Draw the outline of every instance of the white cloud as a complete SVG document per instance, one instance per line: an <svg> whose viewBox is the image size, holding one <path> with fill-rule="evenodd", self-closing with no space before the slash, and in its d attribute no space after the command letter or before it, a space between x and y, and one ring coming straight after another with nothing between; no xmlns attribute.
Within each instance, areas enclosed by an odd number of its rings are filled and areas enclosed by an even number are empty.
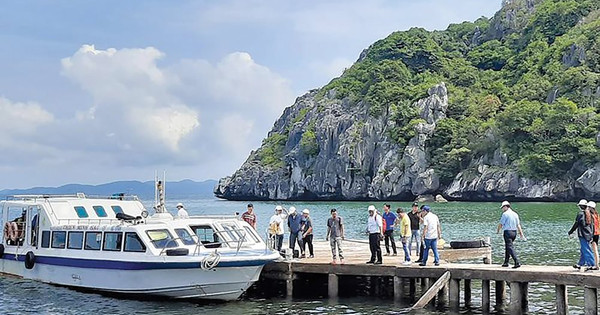
<svg viewBox="0 0 600 315"><path fill-rule="evenodd" d="M0 115L0 137L12 135L31 135L45 125L52 122L54 119L53 115L44 109L38 104L33 102L25 103L13 102L4 97L0 97L0 111L3 115Z"/></svg>

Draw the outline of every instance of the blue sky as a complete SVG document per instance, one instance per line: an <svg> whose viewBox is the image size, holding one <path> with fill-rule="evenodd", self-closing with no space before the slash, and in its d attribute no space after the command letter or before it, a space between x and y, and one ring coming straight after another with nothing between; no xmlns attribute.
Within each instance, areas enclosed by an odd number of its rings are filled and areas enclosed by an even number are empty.
<svg viewBox="0 0 600 315"><path fill-rule="evenodd" d="M351 0L287 1L222 0L214 1L4 1L0 15L0 144L0 189L79 183L95 184L119 180L151 180L155 170L166 170L168 179L215 179L232 174L247 157L250 151L257 148L285 107L292 105L296 97L311 89L323 86L356 60L362 50L392 32L418 26L428 29L444 29L450 24L492 15L501 7L501 0L471 0L367 1Z"/></svg>

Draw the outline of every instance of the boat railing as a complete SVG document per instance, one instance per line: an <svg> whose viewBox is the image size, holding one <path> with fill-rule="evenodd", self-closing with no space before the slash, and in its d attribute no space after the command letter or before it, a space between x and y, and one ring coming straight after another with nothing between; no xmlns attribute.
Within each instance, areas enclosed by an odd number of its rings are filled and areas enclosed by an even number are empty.
<svg viewBox="0 0 600 315"><path fill-rule="evenodd" d="M137 201L141 200L135 195L115 194L107 196L105 195L87 195L83 193L77 193L75 194L31 194L9 195L4 198L8 201L30 200L35 201L39 199L45 200L50 199L68 198L91 199L113 199L118 200Z"/></svg>
<svg viewBox="0 0 600 315"><path fill-rule="evenodd" d="M190 236L195 240L195 248L192 254L194 256L199 255L201 246L210 249L220 247L224 244L228 247L236 249L236 255L238 254L243 245L247 238L247 231L241 229L235 229L224 231L218 230L214 230L213 233L218 237L219 241L215 242L207 242L205 243L201 242L199 236L195 234ZM167 249L170 244L174 243L178 245L177 240L182 240L181 236L176 238L173 238L166 242L158 255L163 255ZM225 238L227 232L235 232L239 233L239 239L228 240L226 236Z"/></svg>
<svg viewBox="0 0 600 315"><path fill-rule="evenodd" d="M231 220L238 219L237 216L233 215L197 215L193 216L189 216L190 219L210 219L217 220L221 219L226 220L224 219Z"/></svg>
<svg viewBox="0 0 600 315"><path fill-rule="evenodd" d="M123 221L113 218L99 218L95 219L57 219L57 225L120 225Z"/></svg>

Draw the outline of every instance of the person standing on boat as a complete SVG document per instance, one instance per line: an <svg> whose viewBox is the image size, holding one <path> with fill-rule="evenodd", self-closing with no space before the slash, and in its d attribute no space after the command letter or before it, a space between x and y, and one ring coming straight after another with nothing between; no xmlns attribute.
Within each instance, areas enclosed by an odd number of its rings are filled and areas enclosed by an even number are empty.
<svg viewBox="0 0 600 315"><path fill-rule="evenodd" d="M593 220L594 231L593 236L592 242L591 244L595 259L595 266L591 270L599 270L599 261L598 244L600 236L600 217L596 209L596 203L593 201L589 201L587 204L587 209L589 210Z"/></svg>
<svg viewBox="0 0 600 315"><path fill-rule="evenodd" d="M182 219L186 219L189 218L189 215L187 211L182 203L178 203L176 206L176 207L178 210L177 214L178 218Z"/></svg>
<svg viewBox="0 0 600 315"><path fill-rule="evenodd" d="M257 219L256 215L253 210L253 203L252 205L251 203L247 205L247 210L246 212L242 214L242 219L255 229L256 229L256 225Z"/></svg>
<svg viewBox="0 0 600 315"><path fill-rule="evenodd" d="M412 250L412 244L414 240L416 247L416 255L419 256L420 252L421 245L420 228L420 222L422 221L421 217L419 213L418 203L412 203L412 211L407 214L410 220L411 226L411 237L408 246L409 252L413 251Z"/></svg>
<svg viewBox="0 0 600 315"><path fill-rule="evenodd" d="M580 270L583 265L588 269L595 266L594 256L590 244L593 238L593 220L590 212L587 207L588 203L585 199L579 200L578 206L580 209L576 217L575 222L572 227L568 232L569 236L576 230L580 243L580 258L578 263L572 266L575 268Z"/></svg>
<svg viewBox="0 0 600 315"><path fill-rule="evenodd" d="M383 224L382 217L376 213L377 211L374 205L370 205L368 208L369 215L367 225L367 232L369 236L369 244L371 255L371 257L367 264L382 264L382 255L381 251L380 242L383 238Z"/></svg>
<svg viewBox="0 0 600 315"><path fill-rule="evenodd" d="M314 258L313 246L312 242L313 236L313 232L312 221L309 215L310 213L309 209L304 209L302 213L301 227L300 231L302 236L302 249L303 253L306 253L306 249L304 248L308 245L310 257L308 258ZM301 257L302 259L306 256L303 254Z"/></svg>
<svg viewBox="0 0 600 315"><path fill-rule="evenodd" d="M411 235L411 231L410 220L407 214L399 207L397 210L398 217L396 226L400 232L400 236L405 258L403 264L407 265L411 264L410 249L409 251L408 245Z"/></svg>
<svg viewBox="0 0 600 315"><path fill-rule="evenodd" d="M274 239L274 249L280 252L282 248L283 243L284 229L284 220L285 216L283 213L283 207L278 205L275 209L275 214L270 218L269 225L269 231L270 237Z"/></svg>
<svg viewBox="0 0 600 315"><path fill-rule="evenodd" d="M505 246L505 258L502 267L509 267L509 259L512 257L514 264L513 268L518 268L521 266L516 252L514 246L514 242L518 233L522 240L526 240L521 227L518 214L512 210L511 205L508 201L502 201L501 208L503 212L497 230L498 234L502 229Z"/></svg>
<svg viewBox="0 0 600 315"><path fill-rule="evenodd" d="M295 207L291 206L289 210L289 214L287 218L287 224L290 231L289 243L289 247L294 253L296 241L298 244L301 252L301 256L305 256L303 248L302 237L300 230L301 226L302 216L297 213Z"/></svg>
<svg viewBox="0 0 600 315"><path fill-rule="evenodd" d="M397 250L394 238L394 224L397 218L395 214L390 211L390 204L384 204L383 209L384 207L384 212L382 216L386 227L384 233L384 240L386 251L386 256L390 256L390 241L393 252L393 256L397 256Z"/></svg>
<svg viewBox="0 0 600 315"><path fill-rule="evenodd" d="M423 209L423 224L424 226L422 239L425 245L422 262L418 265L425 266L427 262L428 257L429 249L432 249L434 256L434 263L437 267L439 264L439 255L438 251L437 246L438 239L441 239L441 226L437 215L433 214L429 206L425 205L422 209Z"/></svg>
<svg viewBox="0 0 600 315"><path fill-rule="evenodd" d="M338 252L339 252L340 263L343 264L344 263L344 259L342 247L342 241L344 238L344 227L343 223L342 218L338 216L337 210L334 207L330 212L332 217L328 219L327 224L327 231L326 238L330 243L332 254L332 264L336 264L337 260Z"/></svg>

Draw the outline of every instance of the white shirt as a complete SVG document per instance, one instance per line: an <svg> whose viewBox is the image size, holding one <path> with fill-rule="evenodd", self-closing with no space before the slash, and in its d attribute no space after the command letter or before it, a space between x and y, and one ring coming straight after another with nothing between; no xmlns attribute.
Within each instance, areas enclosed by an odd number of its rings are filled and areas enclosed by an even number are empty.
<svg viewBox="0 0 600 315"><path fill-rule="evenodd" d="M430 212L423 218L423 225L428 228L427 229L425 236L424 235L425 239L437 239L438 237L438 231L439 221L438 217L434 214Z"/></svg>
<svg viewBox="0 0 600 315"><path fill-rule="evenodd" d="M277 235L281 235L285 234L284 226L283 221L284 223L283 216L278 214L274 214L270 219L269 224L277 223L278 227Z"/></svg>
<svg viewBox="0 0 600 315"><path fill-rule="evenodd" d="M382 222L382 217L377 214L372 215L374 216L369 216L367 226L367 230L370 234L375 233L381 233L381 229L383 225Z"/></svg>
<svg viewBox="0 0 600 315"><path fill-rule="evenodd" d="M189 218L188 212L183 207L179 209L177 214L179 218Z"/></svg>

